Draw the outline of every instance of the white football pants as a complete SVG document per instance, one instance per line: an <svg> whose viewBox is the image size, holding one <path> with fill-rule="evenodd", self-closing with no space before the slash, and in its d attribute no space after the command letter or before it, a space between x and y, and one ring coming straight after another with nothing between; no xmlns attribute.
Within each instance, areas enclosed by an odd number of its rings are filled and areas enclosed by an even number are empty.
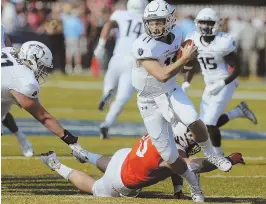
<svg viewBox="0 0 266 204"><path fill-rule="evenodd" d="M112 104L111 105L108 113L103 124L103 126L107 127L111 126L116 119L119 114L123 110L124 106L131 97L134 92L134 88L132 85L132 81L131 77L132 69L134 61L134 57L130 56L114 55L111 59L108 66L108 69L105 76L104 83L103 96L109 95L108 94L111 89L117 89L116 97Z"/></svg>
<svg viewBox="0 0 266 204"><path fill-rule="evenodd" d="M210 95L208 91L208 85L207 84L203 93L201 102L200 107L200 119L207 125L211 125L216 126L217 122L219 118L223 113L233 94L237 86L237 82L235 79L234 81L227 85L216 95Z"/></svg>
<svg viewBox="0 0 266 204"><path fill-rule="evenodd" d="M148 133L150 136L153 143L163 159L170 164L176 161L178 157L178 153L177 148L175 144L173 132L171 127L174 123L181 122L187 126L199 119L194 106L191 101L188 97L183 91L181 87L177 86L173 91L167 94L163 94L153 99L138 97L138 106L146 128Z"/></svg>

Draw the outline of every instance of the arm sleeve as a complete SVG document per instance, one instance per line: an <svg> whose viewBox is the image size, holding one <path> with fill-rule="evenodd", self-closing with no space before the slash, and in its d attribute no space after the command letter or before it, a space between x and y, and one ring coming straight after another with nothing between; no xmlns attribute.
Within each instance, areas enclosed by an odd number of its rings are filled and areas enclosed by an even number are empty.
<svg viewBox="0 0 266 204"><path fill-rule="evenodd" d="M18 84L17 82L17 86L12 86L8 88L14 90L15 90L15 91L28 97L34 99L34 98L38 98L39 96L39 86L35 84L31 83L26 83L28 84L21 82L23 83Z"/></svg>
<svg viewBox="0 0 266 204"><path fill-rule="evenodd" d="M116 11L115 10L111 16L110 17L111 22L112 21L116 21L120 18L121 14L121 11L117 10Z"/></svg>

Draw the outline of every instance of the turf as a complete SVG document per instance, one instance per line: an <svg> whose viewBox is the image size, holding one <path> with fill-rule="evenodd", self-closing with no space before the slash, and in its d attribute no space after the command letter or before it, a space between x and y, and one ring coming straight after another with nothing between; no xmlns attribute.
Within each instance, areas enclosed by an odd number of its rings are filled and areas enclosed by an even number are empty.
<svg viewBox="0 0 266 204"><path fill-rule="evenodd" d="M29 139L32 143L35 149L35 157L30 159L14 156L21 156L19 146L14 136L2 136L2 203L10 204L25 203L97 203L138 203L142 204L159 203L165 200L169 203L175 203L177 202L172 195L172 187L169 179L147 188L143 190L138 199L110 198L92 198L87 194L81 193L65 180L49 169L39 160L38 155L43 152L54 150L59 157L61 162L70 167L84 171L95 178L99 178L101 174L96 168L85 164L80 164L71 157L69 148L60 139L53 137L29 136ZM237 165L228 174L217 170L201 176L201 183L208 201L216 203L266 203L266 173L265 169L266 163L266 156L265 141L253 140L254 141L240 140L224 140L224 145L226 154L236 151L242 152L246 159L246 165ZM79 139L83 147L93 152L101 153L105 155L111 155L118 149L132 146L138 138L125 138L119 137L106 141L101 141L97 137L89 138L83 137ZM177 203L192 203L188 199ZM185 191L188 196L188 189L186 185Z"/></svg>
<svg viewBox="0 0 266 204"><path fill-rule="evenodd" d="M102 84L102 77L94 79L94 78L87 76L64 76L56 74L51 76L49 80L41 88L41 96L40 98L42 103L47 110L58 119L77 119L100 120L104 120L107 110L100 113L97 109L98 102L100 101L102 94L101 88ZM243 119L239 119L233 120L222 128L229 129L248 130L260 132L266 132L266 116L265 100L253 100L249 99L245 100L256 115L259 123L255 127L249 120ZM136 93L126 105L124 110L118 118L118 121L125 121L142 122L142 119L136 106ZM266 84L261 81L253 81L239 80L239 86L236 92L241 94L244 90L252 95L252 93L266 94ZM193 95L193 90L203 90L204 84L201 76L197 76L192 82L191 90L188 94L194 103L197 109L199 110L200 101L200 97ZM31 117L28 113L15 106L12 111L16 117ZM238 99L232 99L230 102L226 110L229 110L235 107L242 100ZM182 77L180 76L177 81L180 85L182 81ZM64 87L59 88L58 84Z"/></svg>
<svg viewBox="0 0 266 204"><path fill-rule="evenodd" d="M139 198L134 199L116 198L93 198L86 194L80 192L54 172L50 171L38 158L39 154L51 150L55 150L59 157L61 162L73 168L82 170L98 179L102 175L96 168L89 165L80 164L71 157L69 147L64 144L61 140L55 137L37 136L29 136L29 140L33 143L36 157L29 159L22 158L19 146L14 136L2 136L2 164L1 168L2 174L2 203L9 204L19 204L72 203L91 203L95 204L112 203L134 203L145 204L166 202L170 204L173 203L191 203L191 200L177 201L172 195L172 189L170 179L166 180L148 188L144 189ZM228 173L224 173L217 170L201 176L201 181L203 189L209 203L266 203L266 154L265 141L261 140L224 140L223 144L226 154L236 151L242 152L246 159L247 164L245 166L239 165L234 167L232 171ZM41 101L45 108L58 119L76 119L103 120L107 111L101 112L97 111L97 106L102 94L101 90L102 78L94 79L88 76L75 76L67 77L62 75L54 74L48 82L41 89ZM106 141L99 140L98 137L81 137L79 140L83 147L90 151L106 155L111 155L120 148L132 146L137 138L128 138L116 137ZM227 125L222 128L228 129L249 130L262 132L266 132L266 117L265 100L246 100L251 108L257 116L259 124L255 126L250 121L243 119L237 119L232 121ZM141 122L142 120L136 106L136 96L134 95L125 108L119 118L119 121L126 121ZM240 80L240 86L236 92L262 93L266 93L266 87L264 82L252 80ZM192 85L191 90L203 90L202 77L196 77ZM11 111L17 117L31 117L28 113L16 107ZM200 97L193 95L189 93L198 110L200 101ZM227 110L236 106L241 100L235 99L229 103ZM185 185L185 191L188 196L188 189ZM182 82L181 77L178 82Z"/></svg>

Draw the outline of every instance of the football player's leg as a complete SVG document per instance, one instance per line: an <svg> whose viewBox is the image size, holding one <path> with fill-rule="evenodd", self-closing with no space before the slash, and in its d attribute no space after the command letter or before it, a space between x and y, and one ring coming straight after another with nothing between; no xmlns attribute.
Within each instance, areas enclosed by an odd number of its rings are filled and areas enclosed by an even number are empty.
<svg viewBox="0 0 266 204"><path fill-rule="evenodd" d="M223 153L221 146L221 134L219 129L216 125L220 115L222 114L225 108L232 97L233 94L235 89L235 85L232 83L230 84L229 84L225 87L223 89L218 95L214 96L210 96L207 101L205 100L203 96L202 101L206 104L205 106L201 106L201 112L200 116L204 123L207 125L211 140L214 147L215 152L218 154L222 155Z"/></svg>
<svg viewBox="0 0 266 204"><path fill-rule="evenodd" d="M181 122L187 126L193 134L194 137L196 142L202 147L204 152L206 156L213 154L213 151L212 146L208 138L209 138L206 126L204 124L200 119L199 121L198 115L193 104L186 94L184 93L180 87L178 87L172 94L170 98L170 101L172 105L174 111L177 115Z"/></svg>
<svg viewBox="0 0 266 204"><path fill-rule="evenodd" d="M204 200L201 189L194 173L193 173L187 168L187 164L183 158L179 156L174 140L171 124L165 120L161 113L157 111L156 107L154 105L146 103L138 103L138 106L144 121L145 126L154 146L155 146L160 155L164 161L164 165L172 169L175 174L178 174L184 178L189 184L193 195L199 196L203 200Z"/></svg>
<svg viewBox="0 0 266 204"><path fill-rule="evenodd" d="M126 71L128 72L123 72L120 77L119 80L117 91L117 94L115 99L111 105L108 113L105 119L104 125L105 127L109 127L113 124L117 117L122 111L124 107L127 102L131 97L134 92L134 89L131 82L131 71Z"/></svg>
<svg viewBox="0 0 266 204"><path fill-rule="evenodd" d="M120 62L118 61L116 56L113 56L110 61L108 65L108 69L105 75L104 81L103 92L103 96L98 106L99 111L100 110L104 110L110 102L112 98L115 93L115 90L117 86L119 79L120 74L120 70L117 68L121 65L117 64Z"/></svg>
<svg viewBox="0 0 266 204"><path fill-rule="evenodd" d="M253 124L257 124L257 119L255 115L251 109L248 106L246 102L243 101L233 109L228 112L221 115L217 123L217 126L220 127L224 125L231 120L235 118L245 118L250 120Z"/></svg>
<svg viewBox="0 0 266 204"><path fill-rule="evenodd" d="M2 124L9 129L12 133L16 135L18 141L21 147L22 152L25 157L32 157L34 153L32 145L27 139L25 135L16 124L16 123L12 115L8 112L11 108L11 105L7 104L0 104L2 105L1 109L3 113L6 113L6 115L2 117Z"/></svg>
<svg viewBox="0 0 266 204"><path fill-rule="evenodd" d="M206 157L216 165L219 169L223 171L227 171L231 169L232 166L230 162L226 159L225 158L215 154L213 147L211 144L209 137L208 131L205 124L200 120L199 120L194 106L188 97L182 90L180 87L170 95L170 100L173 108L175 113L176 113L179 118L181 122L185 124L193 134L195 140L202 149Z"/></svg>
<svg viewBox="0 0 266 204"><path fill-rule="evenodd" d="M90 152L89 152L86 150L78 151L74 151L73 149L72 154L80 163L89 163L95 166L101 171L104 173L105 172L109 162L110 162L111 158L110 157L97 154Z"/></svg>
<svg viewBox="0 0 266 204"><path fill-rule="evenodd" d="M85 173L81 171L75 170L66 166L59 161L54 152L50 151L49 152L41 154L41 158L42 162L48 166L51 170L55 171L60 175L71 182L72 183L80 190L88 193L92 193L92 189L95 182L95 179L94 179Z"/></svg>

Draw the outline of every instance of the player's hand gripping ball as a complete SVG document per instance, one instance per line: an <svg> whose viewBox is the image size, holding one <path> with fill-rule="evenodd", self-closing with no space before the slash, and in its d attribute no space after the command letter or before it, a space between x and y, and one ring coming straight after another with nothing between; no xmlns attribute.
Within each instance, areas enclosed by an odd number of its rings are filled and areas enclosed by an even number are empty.
<svg viewBox="0 0 266 204"><path fill-rule="evenodd" d="M197 52L196 50L194 55L193 53L192 59L187 62L184 66L188 68L189 67L191 67L191 69L196 62L197 64L197 57L196 59L197 53ZM181 44L181 47L184 48L187 46L191 46L193 43L193 41L189 39L185 41ZM181 56L182 58L182 50L181 48L180 48L177 53L177 58L178 60ZM190 70L188 69L182 69L183 74L184 73Z"/></svg>

